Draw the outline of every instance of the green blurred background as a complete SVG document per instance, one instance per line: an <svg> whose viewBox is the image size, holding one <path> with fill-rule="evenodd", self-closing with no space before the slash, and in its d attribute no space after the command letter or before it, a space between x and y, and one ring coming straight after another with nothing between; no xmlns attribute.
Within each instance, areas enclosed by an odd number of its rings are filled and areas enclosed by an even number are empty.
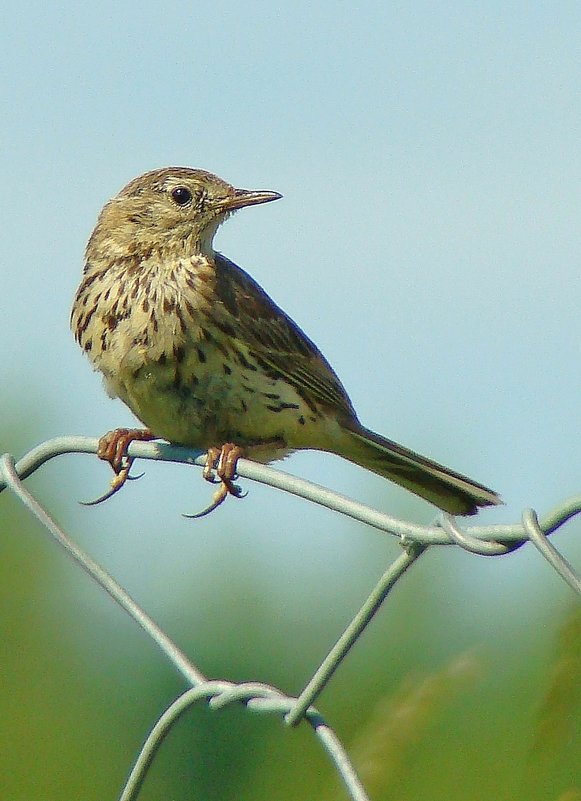
<svg viewBox="0 0 581 801"><path fill-rule="evenodd" d="M64 433L94 435L133 420L120 403L109 401L68 332L68 314L82 266L82 249L102 203L139 172L173 163L206 168L241 186L282 191L284 201L238 215L218 234L217 246L254 275L319 344L346 384L364 423L500 490L507 506L481 513L481 523L515 522L526 505L543 513L580 489L579 253L581 208L579 10L578 4L385 4L168 3L162 7L147 1L83 6L10 1L3 10L2 45L2 329L0 340L0 449L20 455L40 441ZM578 601L531 547L501 559L483 559L448 548L428 552L402 581L318 702L347 747L374 799L578 799L581 787L580 622ZM77 541L116 576L207 676L237 681L258 680L298 693L399 548L389 537L261 486L202 521L184 520L179 513L202 509L210 494L196 469L147 463L145 477L99 508L83 509L76 503L104 490L110 473L93 457L77 455L54 459L27 483ZM0 801L100 801L117 797L139 747L156 718L185 685L137 627L56 548L12 496L0 496L0 754ZM164 744L139 797L147 801L343 798L331 768L310 730L286 731L277 719L234 708L216 712L198 707L183 718ZM412 521L430 522L434 510L378 478L330 456L300 453L281 466ZM573 563L581 564L580 524L573 520L554 540Z"/></svg>

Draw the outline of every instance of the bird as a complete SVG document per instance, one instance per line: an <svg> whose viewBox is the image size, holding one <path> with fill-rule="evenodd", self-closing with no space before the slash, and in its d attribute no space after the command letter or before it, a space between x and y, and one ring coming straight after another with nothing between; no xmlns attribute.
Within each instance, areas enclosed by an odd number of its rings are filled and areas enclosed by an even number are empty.
<svg viewBox="0 0 581 801"><path fill-rule="evenodd" d="M221 485L208 512L229 495L241 495L239 486L233 483L240 456L265 464L305 448L334 453L401 486L452 515L473 515L478 508L503 503L496 492L363 426L341 381L316 345L245 270L214 249L213 240L219 226L236 210L281 199L278 192L239 189L207 171L186 167L169 167L149 171L131 181L103 207L87 245L82 279L72 306L71 325L76 341L102 376L109 395L120 398L146 428L114 429L99 440L98 455L110 463L115 473L107 498L130 478L127 448L132 440L164 439L173 444L207 451L204 477Z"/></svg>

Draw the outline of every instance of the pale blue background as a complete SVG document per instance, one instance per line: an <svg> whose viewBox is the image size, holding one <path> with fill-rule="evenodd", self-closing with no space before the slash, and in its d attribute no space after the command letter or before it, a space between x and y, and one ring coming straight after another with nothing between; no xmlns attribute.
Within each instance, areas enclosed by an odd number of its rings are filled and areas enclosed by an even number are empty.
<svg viewBox="0 0 581 801"><path fill-rule="evenodd" d="M579 4L473 3L259 3L28 3L4 6L0 53L2 76L2 330L0 354L4 424L24 450L40 440L66 433L100 434L134 419L119 401L110 401L68 332L69 307L82 270L82 252L101 205L134 175L171 164L203 167L242 187L280 190L283 201L237 214L217 235L216 246L250 272L316 341L342 377L365 424L496 488L507 506L482 513L481 522L516 521L526 505L545 512L581 488L580 336L581 80ZM295 597L319 598L313 617L329 615L342 602L341 626L397 549L383 536L271 490L252 486L244 502L231 501L205 522L184 521L179 512L199 510L212 494L196 470L146 464L146 477L102 508L82 510L75 501L99 494L110 478L105 466L79 455L45 468L37 485L47 503L59 504L64 522L159 615L182 609L184 592L197 599L183 626L210 615L229 569L251 585L257 567L265 568L274 615L289 610ZM511 613L522 627L570 599L569 594L531 548L505 560L486 560L446 551L433 556L449 570L448 584L431 588L434 599L450 599L450 614L477 626L494 619L500 637L508 637ZM285 468L419 522L431 521L434 510L375 477L334 457L304 453L287 461ZM571 525L557 540L571 558L579 557L578 526ZM308 614L298 606L299 630L309 630Z"/></svg>

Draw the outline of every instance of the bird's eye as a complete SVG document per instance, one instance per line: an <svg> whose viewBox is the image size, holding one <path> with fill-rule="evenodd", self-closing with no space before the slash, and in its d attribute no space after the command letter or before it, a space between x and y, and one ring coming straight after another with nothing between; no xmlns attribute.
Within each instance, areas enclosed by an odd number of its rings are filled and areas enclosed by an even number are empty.
<svg viewBox="0 0 581 801"><path fill-rule="evenodd" d="M191 192L187 187L183 186L177 186L171 190L171 196L175 203L179 206L185 206L192 200L192 196Z"/></svg>

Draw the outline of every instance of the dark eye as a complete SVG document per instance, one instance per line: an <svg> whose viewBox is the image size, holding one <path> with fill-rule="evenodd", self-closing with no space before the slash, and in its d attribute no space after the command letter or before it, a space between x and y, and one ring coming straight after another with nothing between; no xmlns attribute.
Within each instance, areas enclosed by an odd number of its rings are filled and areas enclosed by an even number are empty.
<svg viewBox="0 0 581 801"><path fill-rule="evenodd" d="M183 186L177 186L171 190L171 196L172 198L178 206L184 206L189 203L192 199L192 195L190 191L187 187Z"/></svg>

